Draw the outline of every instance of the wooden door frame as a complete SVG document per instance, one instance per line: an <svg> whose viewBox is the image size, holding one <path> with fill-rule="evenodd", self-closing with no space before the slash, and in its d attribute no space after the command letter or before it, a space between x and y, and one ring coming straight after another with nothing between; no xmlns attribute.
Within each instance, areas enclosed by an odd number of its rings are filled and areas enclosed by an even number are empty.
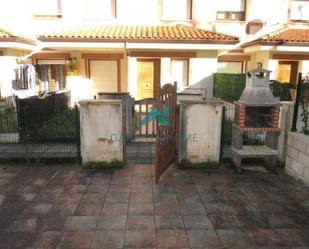
<svg viewBox="0 0 309 249"><path fill-rule="evenodd" d="M153 98L156 99L157 99L161 86L161 59L159 58L137 58L137 62L153 62L153 71L154 69L153 76ZM138 79L138 74L137 76ZM138 71L136 72L138 73ZM137 83L138 85L138 82Z"/></svg>
<svg viewBox="0 0 309 249"><path fill-rule="evenodd" d="M290 83L292 83L296 84L297 82L298 67L299 63L298 61L279 61L278 64L285 65L290 65L291 67L290 79Z"/></svg>

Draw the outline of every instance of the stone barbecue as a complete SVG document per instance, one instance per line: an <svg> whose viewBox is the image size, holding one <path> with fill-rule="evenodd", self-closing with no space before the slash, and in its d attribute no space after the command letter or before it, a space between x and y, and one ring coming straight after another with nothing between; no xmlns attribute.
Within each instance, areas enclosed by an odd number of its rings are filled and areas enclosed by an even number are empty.
<svg viewBox="0 0 309 249"><path fill-rule="evenodd" d="M239 100L235 102L235 116L232 133L232 161L239 173L241 170L241 166L242 158L249 157L263 157L265 167L272 171L276 171L278 142L280 131L278 127L279 120L280 104L278 99L274 97L269 87L269 76L271 71L263 69L254 69L246 73L246 86ZM244 137L248 136L248 133L265 134L265 140L263 145L244 145Z"/></svg>

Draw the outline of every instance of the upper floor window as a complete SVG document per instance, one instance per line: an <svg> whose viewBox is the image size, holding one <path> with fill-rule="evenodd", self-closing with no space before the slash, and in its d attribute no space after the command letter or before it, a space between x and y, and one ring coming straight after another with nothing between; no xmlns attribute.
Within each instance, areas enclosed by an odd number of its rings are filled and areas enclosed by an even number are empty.
<svg viewBox="0 0 309 249"><path fill-rule="evenodd" d="M116 0L85 0L85 14L86 18L93 19L111 19L116 17Z"/></svg>
<svg viewBox="0 0 309 249"><path fill-rule="evenodd" d="M61 16L61 0L32 0L32 4L33 14L34 17L45 18L60 18Z"/></svg>
<svg viewBox="0 0 309 249"><path fill-rule="evenodd" d="M125 0L117 0L117 18L121 20L125 20L127 22L125 23L130 23L143 22L143 23L156 21L158 17L158 1L156 0L129 0L131 1Z"/></svg>
<svg viewBox="0 0 309 249"><path fill-rule="evenodd" d="M296 21L309 21L309 0L292 0L291 5L291 20Z"/></svg>
<svg viewBox="0 0 309 249"><path fill-rule="evenodd" d="M190 20L191 18L191 0L161 0L161 18L162 20L171 21L179 21Z"/></svg>
<svg viewBox="0 0 309 249"><path fill-rule="evenodd" d="M223 0L218 0L217 3L217 20L223 20L240 21L244 21L245 19L245 0L227 0L229 1Z"/></svg>

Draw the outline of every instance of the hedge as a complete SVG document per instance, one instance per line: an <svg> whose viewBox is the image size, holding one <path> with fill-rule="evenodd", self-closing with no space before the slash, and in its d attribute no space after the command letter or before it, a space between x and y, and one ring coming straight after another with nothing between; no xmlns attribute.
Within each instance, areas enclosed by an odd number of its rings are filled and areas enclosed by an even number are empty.
<svg viewBox="0 0 309 249"><path fill-rule="evenodd" d="M214 73L214 97L216 97L229 102L233 102L239 100L240 97L245 87L246 81L246 74L241 74L219 73ZM291 101L291 95L290 90L296 88L296 85L292 83L282 83L274 80L270 80L269 86L274 96L280 98L280 101Z"/></svg>
<svg viewBox="0 0 309 249"><path fill-rule="evenodd" d="M240 97L245 87L246 78L246 74L240 74L220 73L215 73L214 76L214 96L221 99L226 101L231 102L239 100Z"/></svg>

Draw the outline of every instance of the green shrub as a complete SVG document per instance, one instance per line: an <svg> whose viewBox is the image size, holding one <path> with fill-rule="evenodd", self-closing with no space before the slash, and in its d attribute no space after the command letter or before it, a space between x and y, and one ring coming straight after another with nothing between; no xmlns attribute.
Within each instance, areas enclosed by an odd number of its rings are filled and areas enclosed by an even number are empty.
<svg viewBox="0 0 309 249"><path fill-rule="evenodd" d="M17 132L18 130L17 114L15 110L13 109L9 109L5 108L5 104L6 103L2 102L0 104L0 133L3 132Z"/></svg>
<svg viewBox="0 0 309 249"><path fill-rule="evenodd" d="M75 137L76 131L76 114L74 109L69 109L55 114L48 120L40 124L37 130L38 131L32 131L35 132L37 136L41 137L56 138L58 137L63 138L68 138Z"/></svg>
<svg viewBox="0 0 309 249"><path fill-rule="evenodd" d="M292 83L282 83L278 81L274 80L270 80L270 84L269 85L272 92L275 97L279 97L280 101L292 101L290 89L296 89L296 85Z"/></svg>

